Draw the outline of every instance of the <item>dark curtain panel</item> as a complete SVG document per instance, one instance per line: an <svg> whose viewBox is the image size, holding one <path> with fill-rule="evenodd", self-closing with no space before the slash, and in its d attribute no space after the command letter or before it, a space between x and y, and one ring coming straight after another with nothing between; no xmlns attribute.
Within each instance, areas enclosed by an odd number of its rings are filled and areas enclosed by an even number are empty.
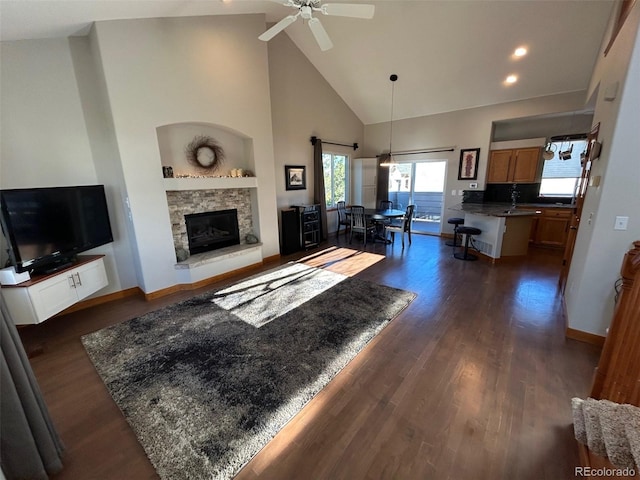
<svg viewBox="0 0 640 480"><path fill-rule="evenodd" d="M327 217L326 201L322 155L322 141L319 138L314 145L314 203L321 205L320 206L320 224L321 240L326 240L328 236Z"/></svg>
<svg viewBox="0 0 640 480"><path fill-rule="evenodd" d="M383 156L379 156L377 160L377 177L376 200L376 206L379 205L382 200L388 200L389 173L390 167L380 166L380 163L387 159Z"/></svg>
<svg viewBox="0 0 640 480"><path fill-rule="evenodd" d="M8 480L18 479L47 480L49 474L55 474L62 469L61 455L63 446L55 430L16 328L1 296L0 299L0 337L2 356L0 368L0 456L2 471Z"/></svg>

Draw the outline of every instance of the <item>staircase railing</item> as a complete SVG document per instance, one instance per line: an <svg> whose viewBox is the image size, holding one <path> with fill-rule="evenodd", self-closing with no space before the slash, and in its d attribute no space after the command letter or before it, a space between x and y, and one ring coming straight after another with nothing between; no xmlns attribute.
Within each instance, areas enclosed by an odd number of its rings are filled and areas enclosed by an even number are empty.
<svg viewBox="0 0 640 480"><path fill-rule="evenodd" d="M595 372L590 397L597 400L608 400L617 404L629 404L640 408L640 241L635 241L633 247L625 255L621 268L622 284L620 293L597 368ZM591 451L584 443L579 441L578 446L582 466L606 472L596 478L607 479L620 478L615 475L606 473L616 471L610 459ZM634 478L640 478L640 473L636 470Z"/></svg>
<svg viewBox="0 0 640 480"><path fill-rule="evenodd" d="M617 403L627 403L640 407L640 280L637 276L640 272L640 241L636 241L633 248L625 255L621 269L622 283L621 291L611 324L607 335L599 363L596 369L590 396L596 399L607 399Z"/></svg>

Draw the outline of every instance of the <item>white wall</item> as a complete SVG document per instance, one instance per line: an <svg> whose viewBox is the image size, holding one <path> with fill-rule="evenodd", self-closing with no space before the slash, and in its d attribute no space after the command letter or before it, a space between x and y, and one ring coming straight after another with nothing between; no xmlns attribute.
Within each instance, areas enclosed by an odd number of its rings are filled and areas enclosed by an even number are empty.
<svg viewBox="0 0 640 480"><path fill-rule="evenodd" d="M175 257L166 198L162 178L160 153L156 130L159 126L189 122L223 125L253 139L258 192L260 227L259 235L265 257L279 253L276 211L274 168L267 56L267 46L256 38L265 28L264 16L260 15L227 16L111 21L95 23L95 35L101 59L132 218L141 270L140 285L145 292L151 292L172 286L175 282Z"/></svg>
<svg viewBox="0 0 640 480"><path fill-rule="evenodd" d="M427 159L447 159L447 174L444 198L444 218L454 215L447 215L447 209L462 202L462 198L457 195L459 190L469 189L469 183L477 181L479 189L483 189L485 184L488 152L491 140L492 125L494 121L553 113L573 111L583 107L586 92L575 93L551 96L430 116L401 120L393 122L393 142L392 147L394 151L409 151L443 147L456 147L453 152L427 154L420 157ZM389 122L365 126L365 156L373 156L389 150ZM477 180L465 181L457 179L459 163L460 149L480 147L480 153ZM452 226L443 222L442 227L445 232L452 233ZM396 87L396 92L401 89L400 78ZM456 195L452 195L452 190L456 190Z"/></svg>
<svg viewBox="0 0 640 480"><path fill-rule="evenodd" d="M269 43L269 64L275 160L275 169L278 207L283 208L291 205L311 203L313 199L313 148L310 142L311 135L323 140L348 144L358 143L362 145L364 134L364 125L295 45L285 33L273 38ZM285 165L307 165L307 190L286 191L284 169ZM355 151L351 148L325 145L323 150L349 154L353 159L361 156L361 149ZM337 223L334 213L330 213L328 221L328 231L335 231Z"/></svg>
<svg viewBox="0 0 640 480"><path fill-rule="evenodd" d="M0 185L4 188L42 187L97 183L97 176L85 127L82 108L74 72L72 59L67 38L51 40L6 42L0 44L2 60L1 79L1 136L2 174Z"/></svg>
<svg viewBox="0 0 640 480"><path fill-rule="evenodd" d="M2 60L0 94L0 143L1 147L0 168L0 188L17 188L96 184L105 184L114 238L114 243L94 249L90 253L105 254L109 287L100 291L100 295L135 286L135 279L130 266L121 270L114 252L119 251L126 264L129 250L127 238L120 229L117 195L118 186L101 175L102 170L95 165L93 147L88 134L87 115L77 81L74 56L69 39L59 39L4 42L0 44ZM2 248L2 265L5 260L5 252Z"/></svg>
<svg viewBox="0 0 640 480"><path fill-rule="evenodd" d="M640 22L640 5L637 1L606 57L601 52L590 87L597 97L593 123L600 123L599 139L603 145L600 158L593 163L591 176L601 176L600 187L588 187L567 285L566 300L569 327L603 336L610 323L614 309L614 283L618 279L623 255L631 246L633 241L640 239L640 196L637 191L640 174L640 138L639 134L640 118L640 39L637 32ZM628 231L617 231L612 228L617 215L629 217ZM604 93L614 84L618 84L618 94L612 102L604 100ZM603 43L603 49L610 38L606 36Z"/></svg>

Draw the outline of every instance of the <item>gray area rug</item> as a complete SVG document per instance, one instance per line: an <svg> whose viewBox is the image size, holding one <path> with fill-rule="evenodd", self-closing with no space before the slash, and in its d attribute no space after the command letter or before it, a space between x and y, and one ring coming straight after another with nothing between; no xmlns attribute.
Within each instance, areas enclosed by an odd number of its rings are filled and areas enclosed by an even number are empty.
<svg viewBox="0 0 640 480"><path fill-rule="evenodd" d="M82 341L101 378L128 421L162 479L230 479L389 322L416 297L413 293L360 280L301 264L292 263L267 272L215 293L208 293L85 336Z"/></svg>

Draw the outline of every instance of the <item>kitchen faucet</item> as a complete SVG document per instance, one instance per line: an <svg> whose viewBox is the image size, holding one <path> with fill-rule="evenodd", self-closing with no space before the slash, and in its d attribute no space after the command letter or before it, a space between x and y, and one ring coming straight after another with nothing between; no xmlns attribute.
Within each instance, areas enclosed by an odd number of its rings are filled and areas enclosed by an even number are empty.
<svg viewBox="0 0 640 480"><path fill-rule="evenodd" d="M512 186L511 190L512 208L516 208L517 197L518 198L519 197L519 193L517 189L517 185L515 182Z"/></svg>

